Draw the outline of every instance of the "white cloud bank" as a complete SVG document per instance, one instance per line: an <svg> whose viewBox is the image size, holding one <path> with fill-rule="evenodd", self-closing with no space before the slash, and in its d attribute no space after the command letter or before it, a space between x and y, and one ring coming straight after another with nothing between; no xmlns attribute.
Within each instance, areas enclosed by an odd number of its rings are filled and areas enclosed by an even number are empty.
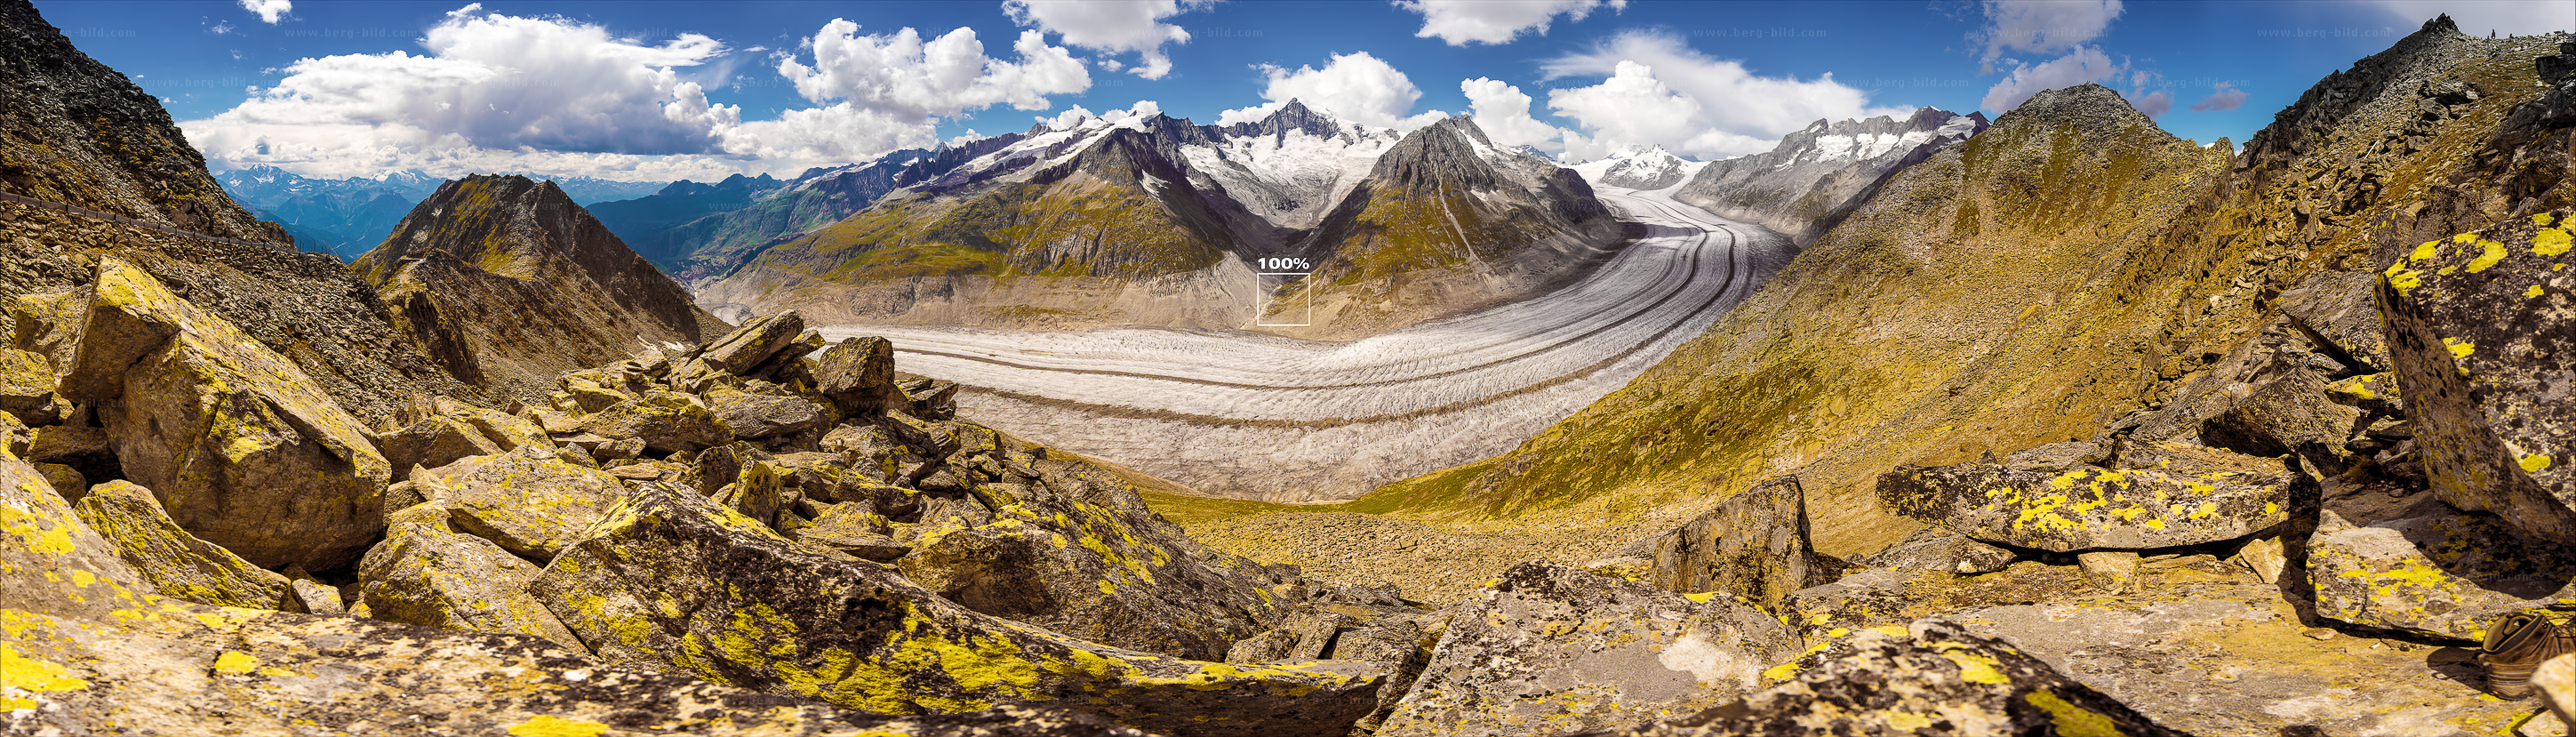
<svg viewBox="0 0 2576 737"><path fill-rule="evenodd" d="M1172 65L1162 46L1189 42L1191 35L1182 27L1161 22L1166 18L1213 4L1214 0L1194 0L1184 3L1173 0L1005 0L1002 7L1018 24L1056 33L1066 44L1109 54L1136 53L1140 59L1129 72L1146 79L1161 79L1167 75ZM1125 65L1115 59L1103 58L1097 61L1106 69L1117 72Z"/></svg>
<svg viewBox="0 0 2576 737"><path fill-rule="evenodd" d="M1542 67L1549 79L1597 75L1606 77L1598 85L1550 90L1548 107L1558 115L1577 122L1583 131L1566 131L1564 147L1566 160L1594 159L1626 149L1655 146L1696 158L1714 158L1768 151L1781 135L1803 128L1814 121L1909 115L1912 108L1872 106L1865 92L1835 81L1830 73L1811 80L1756 75L1737 61L1715 58L1696 52L1670 33L1631 30L1585 52L1548 60Z"/></svg>
<svg viewBox="0 0 2576 737"><path fill-rule="evenodd" d="M1452 46L1464 46L1474 43L1497 44L1508 43L1526 31L1544 36L1556 16L1561 15L1577 22L1605 4L1615 11L1624 9L1627 0L1468 0L1395 0L1397 6L1424 16L1424 24L1415 36L1425 38L1438 38Z"/></svg>
<svg viewBox="0 0 2576 737"><path fill-rule="evenodd" d="M1406 75L1385 62L1363 51L1334 56L1322 70L1302 65L1294 71L1273 65L1260 66L1267 83L1260 97L1271 102L1259 106L1223 111L1217 122L1222 125L1260 120L1292 99L1343 121L1408 131L1434 123L1448 114L1435 110L1413 115L1410 111L1423 94Z"/></svg>
<svg viewBox="0 0 2576 737"><path fill-rule="evenodd" d="M1048 95L1078 92L1090 86L1083 64L1033 30L1019 35L1013 62L988 57L972 30L960 29L927 41L909 27L887 35L860 35L856 24L835 18L803 45L812 61L783 57L776 69L817 107L787 111L774 120L743 122L738 106L710 104L699 81L685 76L731 51L715 39L688 32L660 44L616 36L603 27L558 17L530 18L483 12L479 4L451 12L421 38L426 56L397 52L305 58L287 67L285 78L229 111L180 125L208 158L239 165L271 164L310 176L359 176L412 167L443 176L479 171L528 171L625 179L703 178L750 170L775 171L864 159L897 147L934 145L937 120L993 105L1044 110Z"/></svg>

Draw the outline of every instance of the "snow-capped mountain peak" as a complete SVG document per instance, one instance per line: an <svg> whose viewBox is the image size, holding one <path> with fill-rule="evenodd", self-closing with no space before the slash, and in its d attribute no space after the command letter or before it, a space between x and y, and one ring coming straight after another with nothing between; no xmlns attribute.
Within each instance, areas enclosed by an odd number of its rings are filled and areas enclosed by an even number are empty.
<svg viewBox="0 0 2576 737"><path fill-rule="evenodd" d="M1610 157L1568 167L1581 174L1592 184L1643 190L1658 190L1674 186L1688 179L1707 163L1681 158L1656 145L1642 148L1630 148Z"/></svg>

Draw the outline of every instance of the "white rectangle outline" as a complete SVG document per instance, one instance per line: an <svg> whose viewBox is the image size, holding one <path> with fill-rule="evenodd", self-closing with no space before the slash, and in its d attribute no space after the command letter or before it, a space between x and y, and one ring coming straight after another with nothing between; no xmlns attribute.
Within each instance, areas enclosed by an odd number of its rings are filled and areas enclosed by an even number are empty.
<svg viewBox="0 0 2576 737"><path fill-rule="evenodd" d="M1266 289L1261 289L1256 278L1256 291L1259 295L1256 310L1256 326L1269 327L1297 327L1312 326L1312 288L1306 289L1306 322L1290 324L1286 323L1268 323L1260 322L1262 315L1266 314L1268 302ZM1312 272L1256 272L1256 276L1283 275L1287 276L1310 277Z"/></svg>

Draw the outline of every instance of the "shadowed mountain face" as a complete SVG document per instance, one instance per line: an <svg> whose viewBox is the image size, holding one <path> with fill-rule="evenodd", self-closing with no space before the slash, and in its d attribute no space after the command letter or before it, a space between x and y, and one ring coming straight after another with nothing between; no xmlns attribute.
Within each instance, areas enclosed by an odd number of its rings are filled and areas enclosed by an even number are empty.
<svg viewBox="0 0 2576 737"><path fill-rule="evenodd" d="M110 255L134 264L295 363L337 402L364 419L380 419L413 396L431 392L473 398L480 393L456 382L391 325L384 305L334 257L297 253L283 228L260 220L229 198L156 100L118 73L84 55L25 3L0 3L0 117L0 192L100 211L168 228L272 246L244 245L173 236L117 222L0 203L0 243L13 244L0 253L0 293L20 298L15 312L45 311L50 299L86 282L97 257Z"/></svg>
<svg viewBox="0 0 2576 737"><path fill-rule="evenodd" d="M1903 120L1882 116L1865 120L1817 121L1805 129L1788 134L1771 152L1713 162L1698 170L1675 194L1676 199L1727 217L1763 225L1792 236L1801 245L1812 243L1869 197L1889 176L1985 129L1989 124L1981 112L1961 115L1926 107Z"/></svg>
<svg viewBox="0 0 2576 737"><path fill-rule="evenodd" d="M1617 237L1617 227L1580 179L1538 158L1494 148L1467 120L1453 120L1406 136L1337 123L1294 103L1257 122L1204 127L1158 115L1089 120L1060 131L1040 127L917 182L902 182L869 209L811 233L746 253L740 267L700 282L700 300L720 312L794 307L827 324L871 323L1068 327L1129 324L1199 327L1248 327L1264 298L1250 266L1259 257L1302 258L1344 280L1410 274L1394 286L1333 284L1316 288L1319 309L1332 304L1340 335L1376 332L1529 294L1571 273ZM1461 250L1462 235L1488 253Z"/></svg>
<svg viewBox="0 0 2576 737"><path fill-rule="evenodd" d="M2091 435L2118 418L2165 404L2234 350L2283 292L2328 272L2374 270L2413 243L2567 203L2567 126L2523 110L2549 88L2533 83L2534 59L2554 52L2547 39L2471 39L2443 20L2325 80L2234 155L2224 141L2205 148L2168 136L2109 90L2095 85L2048 92L1998 119L1992 128L1900 172L1712 330L1630 384L1503 456L1383 488L1382 503L1510 516L1579 503L1727 495L1773 476L1798 473L1807 485L1821 549L1837 554L1877 549L1913 528L1871 500L1872 479L1893 464L1941 465Z"/></svg>
<svg viewBox="0 0 2576 737"><path fill-rule="evenodd" d="M1291 333L1307 337L1356 337L1534 295L1606 257L1620 227L1579 175L1531 155L1494 146L1470 120L1458 116L1414 132L1377 159L1371 171L1295 250L1316 262L1316 271L1294 292L1275 301L1303 310L1305 297L1313 297L1315 328Z"/></svg>
<svg viewBox="0 0 2576 737"><path fill-rule="evenodd" d="M551 182L534 182L519 176L476 176L447 183L416 207L384 242L351 264L395 310L397 321L455 375L506 395L539 396L551 389L556 373L618 360L652 346L699 342L723 327L693 305L685 290L627 247Z"/></svg>

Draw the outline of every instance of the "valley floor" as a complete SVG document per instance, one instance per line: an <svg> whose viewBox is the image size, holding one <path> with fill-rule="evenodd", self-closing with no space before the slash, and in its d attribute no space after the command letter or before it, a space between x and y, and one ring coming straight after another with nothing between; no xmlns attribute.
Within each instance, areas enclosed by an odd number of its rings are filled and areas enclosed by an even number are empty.
<svg viewBox="0 0 2576 737"><path fill-rule="evenodd" d="M1121 464L1213 495L1305 503L1351 499L1389 482L1499 454L1627 382L1712 323L1793 255L1785 237L1673 202L1665 193L1604 189L1601 195L1650 232L1577 284L1543 297L1351 342L1300 341L1250 332L1127 328L1065 332L847 325L822 330L830 338L878 334L894 341L901 371L956 381L965 388L958 401L967 414L1018 435Z"/></svg>

